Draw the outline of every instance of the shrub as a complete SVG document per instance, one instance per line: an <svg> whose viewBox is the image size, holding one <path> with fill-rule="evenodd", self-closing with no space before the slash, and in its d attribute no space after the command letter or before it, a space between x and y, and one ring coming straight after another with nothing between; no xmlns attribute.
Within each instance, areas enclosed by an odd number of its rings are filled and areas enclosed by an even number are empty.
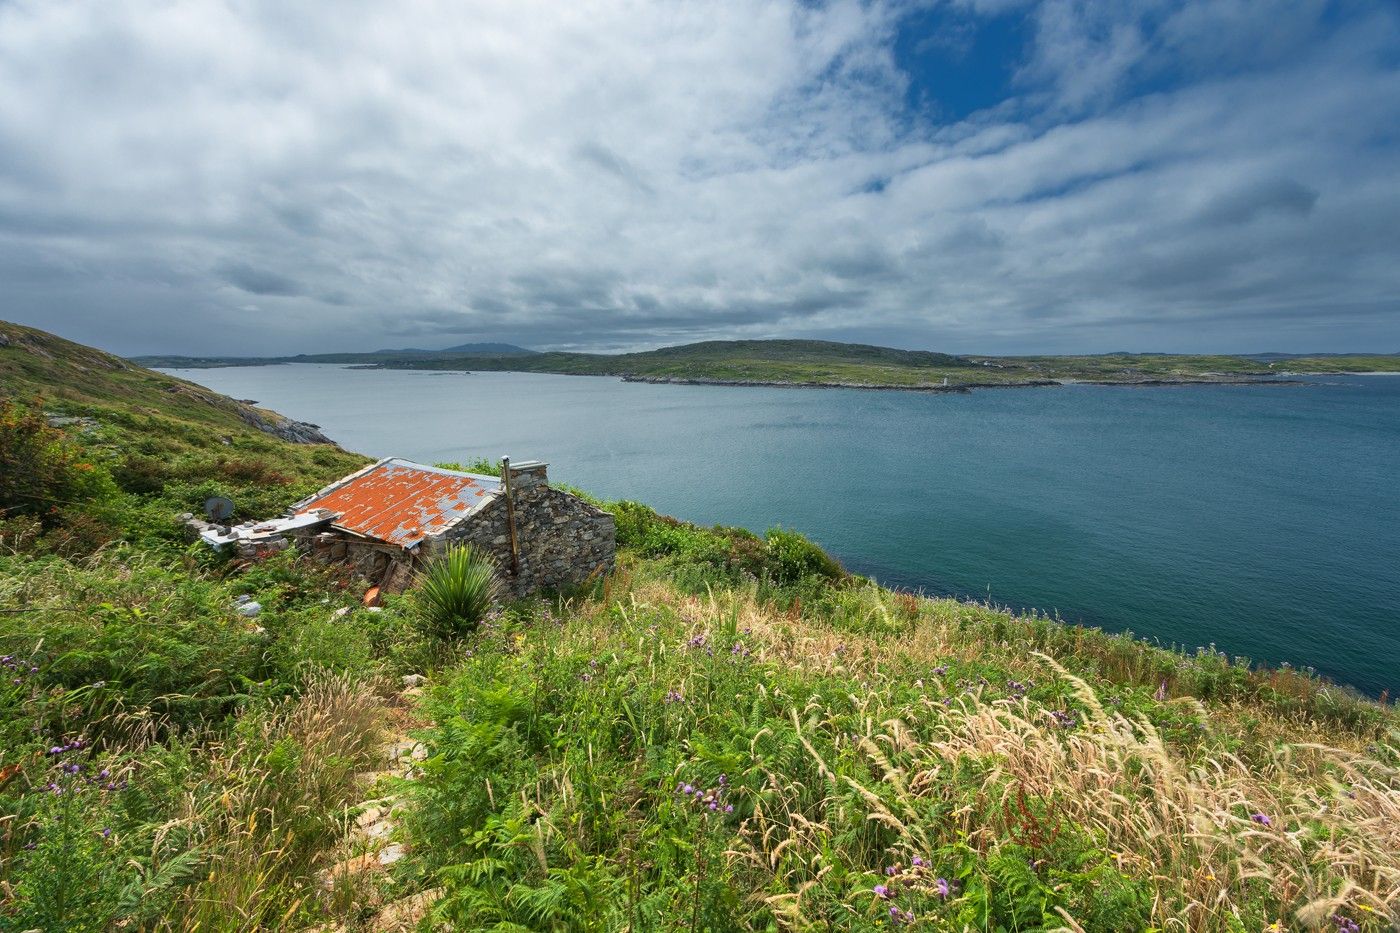
<svg viewBox="0 0 1400 933"><path fill-rule="evenodd" d="M48 528L62 524L64 511L78 505L91 514L104 514L119 494L106 468L85 459L61 431L50 426L40 409L0 401L0 512L16 515L34 515Z"/></svg>
<svg viewBox="0 0 1400 933"><path fill-rule="evenodd" d="M845 577L845 572L838 563L817 545L799 533L773 528L766 533L767 570L777 582L785 584L795 583L807 577L817 577L833 580Z"/></svg>
<svg viewBox="0 0 1400 933"><path fill-rule="evenodd" d="M486 613L499 592L494 563L487 553L471 545L453 546L443 555L433 560L420 577L417 601L421 619L432 634L446 638L457 637L474 630Z"/></svg>

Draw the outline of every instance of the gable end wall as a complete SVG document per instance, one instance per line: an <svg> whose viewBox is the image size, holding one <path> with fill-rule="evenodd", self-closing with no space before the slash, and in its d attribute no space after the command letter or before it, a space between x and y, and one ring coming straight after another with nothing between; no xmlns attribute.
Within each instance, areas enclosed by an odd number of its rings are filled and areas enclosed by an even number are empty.
<svg viewBox="0 0 1400 933"><path fill-rule="evenodd" d="M512 575L506 504L503 496L497 496L432 543L434 554L446 544L465 542L484 548L495 559L500 580L512 595L519 596L541 589L557 589L581 583L595 573L611 572L615 558L615 522L611 515L574 496L542 484L517 489L513 492L520 557L520 574Z"/></svg>

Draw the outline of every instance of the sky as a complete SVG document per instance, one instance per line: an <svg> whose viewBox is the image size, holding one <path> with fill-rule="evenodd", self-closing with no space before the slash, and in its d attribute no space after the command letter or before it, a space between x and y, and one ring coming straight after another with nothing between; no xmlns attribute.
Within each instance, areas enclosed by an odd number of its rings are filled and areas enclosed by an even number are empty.
<svg viewBox="0 0 1400 933"><path fill-rule="evenodd" d="M263 355L508 341L532 347L613 351L712 339L809 337L968 353L1400 351L1400 5L1392 0L1204 0L1195 3L980 0L663 0L403 0L390 4L343 0L0 0L0 316L124 354Z"/></svg>

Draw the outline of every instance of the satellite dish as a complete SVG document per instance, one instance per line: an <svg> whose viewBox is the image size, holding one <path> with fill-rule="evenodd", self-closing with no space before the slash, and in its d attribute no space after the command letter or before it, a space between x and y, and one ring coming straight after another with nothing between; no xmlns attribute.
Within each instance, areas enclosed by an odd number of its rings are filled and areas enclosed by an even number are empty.
<svg viewBox="0 0 1400 933"><path fill-rule="evenodd" d="M209 519L216 522L224 521L231 517L234 511L234 503L228 498L215 496L207 499L204 505L204 510Z"/></svg>

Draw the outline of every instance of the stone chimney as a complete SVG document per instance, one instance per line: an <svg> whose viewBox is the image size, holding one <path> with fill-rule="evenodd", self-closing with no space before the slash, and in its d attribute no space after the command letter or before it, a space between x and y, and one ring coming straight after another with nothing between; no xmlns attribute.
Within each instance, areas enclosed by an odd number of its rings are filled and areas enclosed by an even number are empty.
<svg viewBox="0 0 1400 933"><path fill-rule="evenodd" d="M509 484L512 490L523 490L531 487L548 485L547 472L547 462L533 461L510 462L509 467Z"/></svg>

